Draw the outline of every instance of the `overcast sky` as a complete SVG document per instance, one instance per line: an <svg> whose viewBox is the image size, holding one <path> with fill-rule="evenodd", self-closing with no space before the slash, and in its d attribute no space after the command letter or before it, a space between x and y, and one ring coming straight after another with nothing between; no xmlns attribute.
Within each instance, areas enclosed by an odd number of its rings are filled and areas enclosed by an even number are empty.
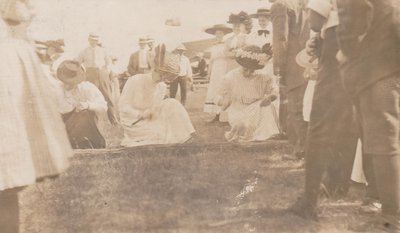
<svg viewBox="0 0 400 233"><path fill-rule="evenodd" d="M66 50L71 53L75 53L87 46L87 35L92 31L96 31L102 36L105 47L115 56L125 59L137 48L137 41L140 36L149 34L153 36L159 41L187 41L211 37L203 32L203 28L219 23L226 23L229 13L237 13L242 10L253 13L260 7L269 7L269 0L32 0L36 7L37 16L31 27L31 33L35 38L44 40L51 39L64 38L67 45ZM167 18L181 18L182 27L172 29L163 24ZM166 36L169 31L170 35Z"/></svg>

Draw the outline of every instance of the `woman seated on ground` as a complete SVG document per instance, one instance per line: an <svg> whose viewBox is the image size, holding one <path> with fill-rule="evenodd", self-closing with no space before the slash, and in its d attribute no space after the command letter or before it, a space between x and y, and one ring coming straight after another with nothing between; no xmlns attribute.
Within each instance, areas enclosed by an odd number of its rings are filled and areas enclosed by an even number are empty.
<svg viewBox="0 0 400 233"><path fill-rule="evenodd" d="M179 57L165 51L165 46L161 45L156 48L155 58L152 62L152 72L145 74L139 74L129 78L124 88L119 101L120 119L124 129L124 138L121 145L127 147L156 144L164 144L183 143L191 139L195 131L187 112L181 103L174 99L166 99L167 89L166 83L173 81L179 75Z"/></svg>
<svg viewBox="0 0 400 233"><path fill-rule="evenodd" d="M273 79L262 69L271 57L272 53L269 48L264 52L257 46L251 45L239 50L236 54L236 61L242 66L227 73L224 78L220 92L215 101L219 105L224 109L227 109L229 123L231 127L230 131L225 133L225 138L229 141L247 142L254 141L263 141L274 135L279 133L277 112L272 102L278 97L277 88Z"/></svg>
<svg viewBox="0 0 400 233"><path fill-rule="evenodd" d="M58 92L58 105L64 121L71 144L74 149L84 149L105 148L106 146L105 139L101 134L97 126L97 117L96 113L105 113L107 110L107 103L98 88L93 84L85 80L85 71L83 67L78 61L67 60L62 62L57 70L57 77L62 83Z"/></svg>

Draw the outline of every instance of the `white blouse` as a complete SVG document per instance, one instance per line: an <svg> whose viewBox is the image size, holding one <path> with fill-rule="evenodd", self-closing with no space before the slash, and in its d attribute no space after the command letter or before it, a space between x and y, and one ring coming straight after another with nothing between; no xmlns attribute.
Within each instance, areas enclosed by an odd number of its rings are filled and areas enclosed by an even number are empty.
<svg viewBox="0 0 400 233"><path fill-rule="evenodd" d="M97 87L93 84L87 81L85 81L77 85L77 87L71 90L66 90L61 82L57 92L58 93L57 98L58 105L60 113L64 114L72 111L81 103L87 103L89 107L88 110L94 111L98 113L107 111L107 103L104 98L104 97Z"/></svg>

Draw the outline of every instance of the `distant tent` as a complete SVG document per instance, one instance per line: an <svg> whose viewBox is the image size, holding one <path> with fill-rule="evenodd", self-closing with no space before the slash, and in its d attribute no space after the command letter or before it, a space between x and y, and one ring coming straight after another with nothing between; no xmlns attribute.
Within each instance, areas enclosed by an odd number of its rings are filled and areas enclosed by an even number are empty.
<svg viewBox="0 0 400 233"><path fill-rule="evenodd" d="M187 57L189 57L191 61L195 61L196 59L196 54L200 53L200 52L204 53L206 58L209 58L210 56L210 50L213 45L214 45L215 41L214 37L210 39L206 39L193 41L185 42L183 43L185 46L187 50L185 53Z"/></svg>

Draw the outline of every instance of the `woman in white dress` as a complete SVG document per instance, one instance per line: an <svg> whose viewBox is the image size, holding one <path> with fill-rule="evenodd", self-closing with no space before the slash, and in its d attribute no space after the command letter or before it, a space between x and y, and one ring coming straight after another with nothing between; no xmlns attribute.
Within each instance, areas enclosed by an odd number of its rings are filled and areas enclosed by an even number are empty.
<svg viewBox="0 0 400 233"><path fill-rule="evenodd" d="M165 46L161 45L156 48L156 55L152 65L152 72L145 74L139 74L129 78L124 88L119 101L120 119L124 129L124 138L121 145L125 147L160 144L170 144L183 143L190 140L195 132L194 128L187 112L181 103L174 99L166 99L167 91L167 86L165 82L172 82L179 74L179 56L169 53L165 51Z"/></svg>
<svg viewBox="0 0 400 233"><path fill-rule="evenodd" d="M225 138L229 141L247 142L256 141L263 141L269 139L270 137L279 133L277 113L273 106L272 102L277 99L278 89L272 77L267 74L263 69L266 63L271 57L271 55L264 54L258 46L248 46L236 52L236 61L242 66L229 72L225 77L223 83L217 102L223 109L227 109L229 123L232 129L225 134Z"/></svg>
<svg viewBox="0 0 400 233"><path fill-rule="evenodd" d="M1 14L0 25L1 29L0 44L0 167L0 229L1 233L19 232L19 216L18 194L22 187L33 184L39 179L51 176L55 176L66 169L68 165L68 157L72 156L72 152L61 116L58 112L56 104L49 91L50 83L44 74L33 45L26 34L27 28L32 17L31 8L28 1L12 0L2 0L0 7Z"/></svg>
<svg viewBox="0 0 400 233"><path fill-rule="evenodd" d="M222 24L218 24L206 29L205 32L209 34L215 35L216 42L211 49L211 54L209 74L209 82L206 99L204 106L204 112L216 115L213 121L219 121L220 107L214 102L218 89L221 84L223 76L227 73L227 64L228 62L226 57L225 52L224 36L232 31L232 29Z"/></svg>
<svg viewBox="0 0 400 233"><path fill-rule="evenodd" d="M251 30L252 26L252 22L250 17L247 13L242 11L238 14L231 14L227 23L232 24L233 34L225 40L225 54L228 59L227 72L240 66L235 59L235 55L237 50L242 48L247 45L248 34Z"/></svg>

